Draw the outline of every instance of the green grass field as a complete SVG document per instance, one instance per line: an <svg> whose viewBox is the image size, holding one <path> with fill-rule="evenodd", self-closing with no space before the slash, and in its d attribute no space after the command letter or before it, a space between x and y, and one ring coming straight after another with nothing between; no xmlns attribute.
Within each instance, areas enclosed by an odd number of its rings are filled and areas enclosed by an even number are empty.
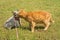
<svg viewBox="0 0 60 40"><path fill-rule="evenodd" d="M16 40L16 33L15 29L9 30L5 29L4 27L4 23L8 18L12 16L12 11L23 8L24 9L27 11L41 10L45 10L51 13L55 22L56 23L52 24L51 25L48 29L47 31L40 31L41 30L40 26L38 29L35 30L40 30L38 31L36 31L33 33L28 29L29 25L30 24L23 19L22 20L22 27L20 28L18 28L19 36L19 40L60 40L60 0L0 0L0 40Z"/></svg>

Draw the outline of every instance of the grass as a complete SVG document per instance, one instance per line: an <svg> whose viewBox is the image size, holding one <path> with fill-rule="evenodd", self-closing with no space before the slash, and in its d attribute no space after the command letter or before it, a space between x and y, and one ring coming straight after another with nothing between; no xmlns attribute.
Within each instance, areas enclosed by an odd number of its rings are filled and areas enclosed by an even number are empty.
<svg viewBox="0 0 60 40"><path fill-rule="evenodd" d="M60 0L0 0L0 40L16 40L16 34L15 29L9 30L5 29L4 27L4 23L11 15L12 17L12 11L23 8L24 9L27 11L41 10L45 10L51 13L55 22L56 23L52 24L51 25L48 29L47 31L40 31L36 31L33 33L28 29L29 25L30 24L23 19L22 20L22 27L20 28L18 28L19 34L19 39L22 40L60 40ZM38 29L40 30L40 28ZM37 28L36 30L38 30Z"/></svg>

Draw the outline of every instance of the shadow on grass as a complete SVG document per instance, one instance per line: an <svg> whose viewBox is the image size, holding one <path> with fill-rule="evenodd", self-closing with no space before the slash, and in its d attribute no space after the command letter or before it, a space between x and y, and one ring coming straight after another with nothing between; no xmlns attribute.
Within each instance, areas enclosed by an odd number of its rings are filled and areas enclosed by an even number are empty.
<svg viewBox="0 0 60 40"><path fill-rule="evenodd" d="M20 26L18 27L14 27L10 28L12 30L16 28L22 29L23 30L27 30L31 31L31 28L28 26ZM42 26L35 26L35 31L43 31L44 27ZM9 28L5 28L8 29L9 29Z"/></svg>
<svg viewBox="0 0 60 40"><path fill-rule="evenodd" d="M35 29L44 29L44 27L42 26L36 26Z"/></svg>
<svg viewBox="0 0 60 40"><path fill-rule="evenodd" d="M18 28L25 30L29 30L30 32L30 27L24 26L22 26Z"/></svg>
<svg viewBox="0 0 60 40"><path fill-rule="evenodd" d="M42 26L37 26L36 25L35 30L40 31L41 31L45 28ZM21 26L20 29L27 30L31 31L31 28L26 26L25 28L25 26Z"/></svg>

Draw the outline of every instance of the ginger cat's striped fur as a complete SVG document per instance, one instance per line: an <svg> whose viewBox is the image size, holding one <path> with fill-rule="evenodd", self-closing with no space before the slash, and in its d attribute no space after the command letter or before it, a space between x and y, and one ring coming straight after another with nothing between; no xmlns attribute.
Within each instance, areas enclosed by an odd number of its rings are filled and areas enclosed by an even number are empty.
<svg viewBox="0 0 60 40"><path fill-rule="evenodd" d="M23 10L19 10L18 13L18 15L29 22L31 26L29 27L31 27L31 31L34 32L34 29L36 25L36 23L41 23L42 22L45 26L44 30L47 30L51 22L55 22L52 20L52 17L50 13L45 11L37 11L27 12Z"/></svg>

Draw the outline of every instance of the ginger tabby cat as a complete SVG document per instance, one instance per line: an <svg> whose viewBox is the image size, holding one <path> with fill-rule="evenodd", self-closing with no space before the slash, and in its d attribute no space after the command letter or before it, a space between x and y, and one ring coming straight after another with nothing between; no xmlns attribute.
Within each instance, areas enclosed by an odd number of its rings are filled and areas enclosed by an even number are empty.
<svg viewBox="0 0 60 40"><path fill-rule="evenodd" d="M30 23L31 27L30 25L31 29L31 31L34 32L34 29L37 23L43 23L45 26L44 30L47 30L51 22L55 22L52 20L52 17L50 13L42 10L43 11L37 11L27 12L22 9L16 12L17 14L17 16L18 14L20 18L21 17Z"/></svg>

